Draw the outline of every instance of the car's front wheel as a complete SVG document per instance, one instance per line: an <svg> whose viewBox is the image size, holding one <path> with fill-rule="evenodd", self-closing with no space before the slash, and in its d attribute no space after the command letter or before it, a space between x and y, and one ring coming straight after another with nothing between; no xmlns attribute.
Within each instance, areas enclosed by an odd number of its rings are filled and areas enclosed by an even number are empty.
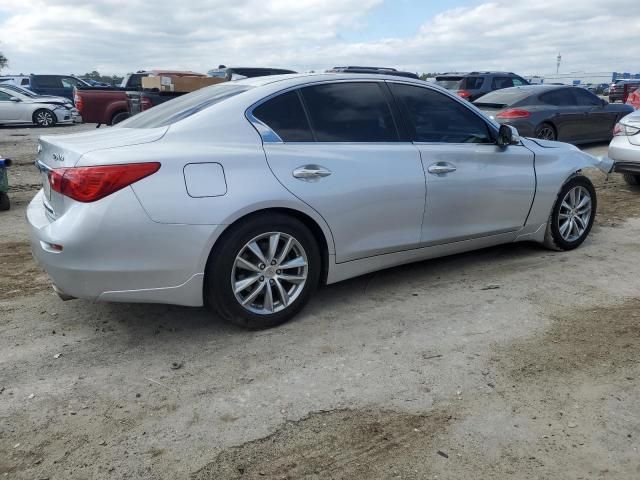
<svg viewBox="0 0 640 480"><path fill-rule="evenodd" d="M205 288L205 295L208 304L225 319L240 326L253 329L268 328L284 323L296 315L304 306L317 286L320 278L321 260L317 242L308 228L297 219L278 213L274 213L251 219L235 227L223 235L214 249L207 266Z"/></svg>
<svg viewBox="0 0 640 480"><path fill-rule="evenodd" d="M572 250L581 245L590 233L596 215L597 201L595 188L589 179L581 175L577 175L569 180L562 188L559 193L548 222L545 238L545 246L557 250Z"/></svg>
<svg viewBox="0 0 640 480"><path fill-rule="evenodd" d="M42 127L50 127L55 126L56 122L55 114L51 111L46 109L40 109L33 113L33 121L37 126Z"/></svg>

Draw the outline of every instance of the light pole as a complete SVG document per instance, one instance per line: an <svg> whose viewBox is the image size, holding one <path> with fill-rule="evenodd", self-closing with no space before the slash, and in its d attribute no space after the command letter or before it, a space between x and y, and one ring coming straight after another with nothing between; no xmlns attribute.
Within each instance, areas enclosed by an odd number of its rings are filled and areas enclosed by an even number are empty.
<svg viewBox="0 0 640 480"><path fill-rule="evenodd" d="M556 74L560 73L559 72L559 68L561 63L561 57L562 59L560 52L557 57L557 65Z"/></svg>

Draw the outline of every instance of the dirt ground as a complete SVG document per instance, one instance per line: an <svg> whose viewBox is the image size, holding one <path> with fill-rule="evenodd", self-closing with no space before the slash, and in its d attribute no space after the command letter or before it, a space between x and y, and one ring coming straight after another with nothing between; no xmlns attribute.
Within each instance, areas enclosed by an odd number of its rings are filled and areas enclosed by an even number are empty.
<svg viewBox="0 0 640 480"><path fill-rule="evenodd" d="M40 186L34 164L35 140L44 130L27 128L0 128L0 152L18 163L10 170L12 210L0 213L0 478L39 479L395 479L640 479L640 275L640 190L628 187L618 175L594 175L599 195L599 214L591 238L578 250L566 253L550 252L535 245L515 244L387 270L321 289L298 320L271 331L248 332L226 325L202 309L155 305L99 304L79 300L63 303L51 292L48 281L31 259L24 218L26 205ZM53 129L56 134L93 128L85 125ZM606 154L606 144L586 147L595 155Z"/></svg>

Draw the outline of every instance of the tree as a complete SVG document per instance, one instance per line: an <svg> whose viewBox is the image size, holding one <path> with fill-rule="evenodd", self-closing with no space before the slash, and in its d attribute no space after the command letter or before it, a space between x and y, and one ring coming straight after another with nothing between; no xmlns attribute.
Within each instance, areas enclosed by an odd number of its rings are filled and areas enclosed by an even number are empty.
<svg viewBox="0 0 640 480"><path fill-rule="evenodd" d="M1 70L8 65L8 60L0 51L0 70Z"/></svg>

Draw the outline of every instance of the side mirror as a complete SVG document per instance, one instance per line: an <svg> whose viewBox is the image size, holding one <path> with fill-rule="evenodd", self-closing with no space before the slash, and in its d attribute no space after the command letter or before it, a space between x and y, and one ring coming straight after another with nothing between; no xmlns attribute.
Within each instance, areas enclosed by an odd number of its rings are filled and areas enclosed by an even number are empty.
<svg viewBox="0 0 640 480"><path fill-rule="evenodd" d="M501 125L498 132L498 136L496 142L497 145L504 148L512 144L517 144L520 142L520 138L516 128L508 125Z"/></svg>
<svg viewBox="0 0 640 480"><path fill-rule="evenodd" d="M13 102L22 102L20 101L22 100L17 97L10 97L10 99L9 100Z"/></svg>

